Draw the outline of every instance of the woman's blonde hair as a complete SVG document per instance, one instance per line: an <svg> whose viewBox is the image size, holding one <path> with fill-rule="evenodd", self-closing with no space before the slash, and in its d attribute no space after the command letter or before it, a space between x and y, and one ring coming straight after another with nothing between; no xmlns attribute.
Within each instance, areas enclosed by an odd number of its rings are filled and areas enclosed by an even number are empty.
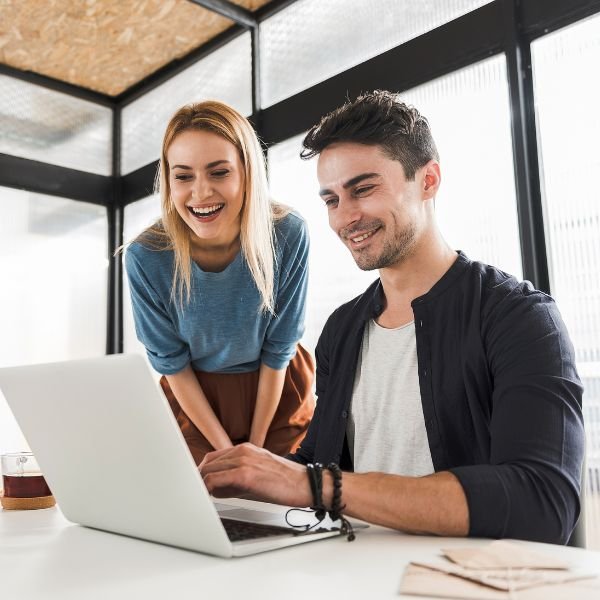
<svg viewBox="0 0 600 600"><path fill-rule="evenodd" d="M265 163L261 146L249 121L228 105L217 101L205 101L184 106L175 113L167 126L163 141L161 157L154 190L161 196L162 218L138 237L136 241L148 245L154 249L172 250L174 254L174 270L172 284L172 296L183 308L184 300L189 303L191 290L191 230L178 213L171 199L167 153L172 142L180 134L188 130L208 131L218 134L234 145L238 150L244 173L245 188L241 214L240 246L243 255L262 299L262 310L274 313L274 275L275 271L274 222L284 217L290 209L272 201L269 194Z"/></svg>

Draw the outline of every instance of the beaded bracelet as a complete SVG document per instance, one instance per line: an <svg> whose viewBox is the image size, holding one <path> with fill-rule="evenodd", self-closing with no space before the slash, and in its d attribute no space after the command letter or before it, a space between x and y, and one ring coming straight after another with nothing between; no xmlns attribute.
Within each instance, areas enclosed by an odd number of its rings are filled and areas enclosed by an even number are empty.
<svg viewBox="0 0 600 600"><path fill-rule="evenodd" d="M309 463L306 465L313 501L311 508L315 513L316 518L321 522L325 517L327 512L322 499L322 475L323 465L320 463Z"/></svg>
<svg viewBox="0 0 600 600"><path fill-rule="evenodd" d="M348 535L348 541L352 541L355 539L355 535L352 526L348 520L343 516L342 512L345 507L341 502L342 494L342 472L340 468L337 464L332 462L327 465L327 469L333 474L333 486L332 505L329 514L332 521L341 520L341 532Z"/></svg>
<svg viewBox="0 0 600 600"><path fill-rule="evenodd" d="M286 516L286 522L293 527L302 527L304 532L308 532L321 523L328 513L332 521L341 520L341 525L340 530L343 535L347 535L348 541L353 541L355 537L352 526L348 520L341 514L346 505L341 505L342 471L336 463L329 463L327 469L333 474L333 493L331 510L327 511L323 501L322 492L323 479L322 475L324 467L322 463L307 463L306 468L313 501L310 510L313 511L318 523L311 525L294 525L289 521L288 516L293 511L308 512L304 509L298 508L292 508L287 511Z"/></svg>

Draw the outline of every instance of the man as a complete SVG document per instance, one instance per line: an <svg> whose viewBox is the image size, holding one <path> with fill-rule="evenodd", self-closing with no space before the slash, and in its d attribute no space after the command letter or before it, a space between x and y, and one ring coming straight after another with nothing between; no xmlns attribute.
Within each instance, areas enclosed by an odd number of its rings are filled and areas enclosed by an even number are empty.
<svg viewBox="0 0 600 600"><path fill-rule="evenodd" d="M316 348L318 401L313 421L299 450L287 460L248 445L209 454L200 468L206 484L215 495L249 493L269 501L296 506L314 503L305 464L337 462L344 469L342 495L345 514L405 531L457 536L510 537L565 544L578 518L584 439L581 405L582 388L575 367L574 350L553 299L491 266L472 261L448 247L435 222L434 200L441 182L437 151L425 118L387 92L372 92L325 116L305 137L303 157L319 155L318 177L330 224L362 270L379 269L380 278L359 297L340 307L329 317ZM332 475L324 471L323 496L326 507L332 503ZM485 189L485 173L473 173L476 183Z"/></svg>

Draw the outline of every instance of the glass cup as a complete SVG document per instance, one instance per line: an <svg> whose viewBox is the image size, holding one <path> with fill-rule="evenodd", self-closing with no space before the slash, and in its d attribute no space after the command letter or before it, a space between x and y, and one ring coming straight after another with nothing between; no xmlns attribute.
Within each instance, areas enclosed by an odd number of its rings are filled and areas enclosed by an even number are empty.
<svg viewBox="0 0 600 600"><path fill-rule="evenodd" d="M26 452L4 454L0 458L3 478L4 498L19 498L23 499L47 497L52 495L50 490L43 476L36 460L32 453Z"/></svg>

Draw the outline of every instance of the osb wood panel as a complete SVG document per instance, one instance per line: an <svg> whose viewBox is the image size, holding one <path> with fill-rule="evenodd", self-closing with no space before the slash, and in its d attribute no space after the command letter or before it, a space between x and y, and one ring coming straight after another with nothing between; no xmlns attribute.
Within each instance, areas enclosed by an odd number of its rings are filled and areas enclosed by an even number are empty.
<svg viewBox="0 0 600 600"><path fill-rule="evenodd" d="M232 22L187 0L0 0L0 61L19 69L32 71L111 95L116 95L171 61L181 57L231 26ZM253 10L268 2L263 0L235 0L237 4Z"/></svg>

